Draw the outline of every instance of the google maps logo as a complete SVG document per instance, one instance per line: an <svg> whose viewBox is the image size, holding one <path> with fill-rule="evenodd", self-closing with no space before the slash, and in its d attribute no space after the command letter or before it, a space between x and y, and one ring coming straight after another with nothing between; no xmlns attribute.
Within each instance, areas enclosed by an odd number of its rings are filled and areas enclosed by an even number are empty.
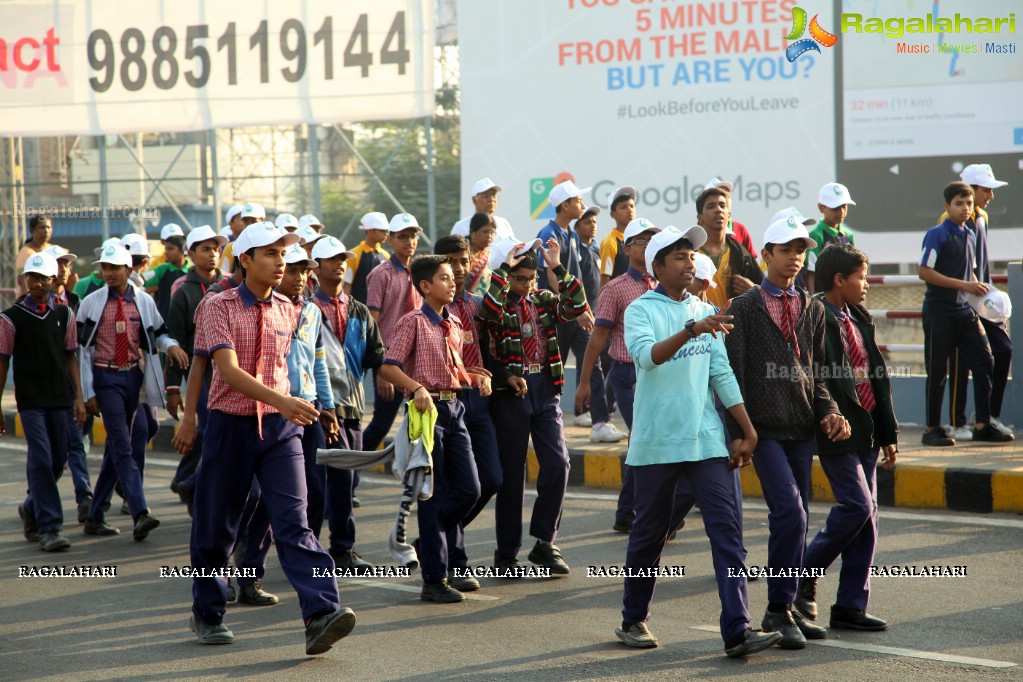
<svg viewBox="0 0 1023 682"><path fill-rule="evenodd" d="M787 60L791 63L795 61L802 55L809 51L821 52L818 43L825 47L833 47L838 41L838 36L827 31L820 27L818 20L819 15L815 14L809 24L809 31L811 38L801 38L807 28L807 12L799 7L794 7L792 15L792 29L785 39L789 41L796 41L787 47L785 52Z"/></svg>

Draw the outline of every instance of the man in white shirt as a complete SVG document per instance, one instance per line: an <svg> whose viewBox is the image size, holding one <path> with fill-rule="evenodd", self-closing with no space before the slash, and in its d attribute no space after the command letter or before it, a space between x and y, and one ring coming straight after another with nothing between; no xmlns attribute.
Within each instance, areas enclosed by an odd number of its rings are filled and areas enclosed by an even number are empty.
<svg viewBox="0 0 1023 682"><path fill-rule="evenodd" d="M503 188L492 181L488 176L475 182L472 189L472 199L475 211L492 214L496 211L498 203L498 194ZM494 216L496 231L495 242L507 239L516 240L513 230L509 222L502 217ZM471 215L456 222L452 229L452 234L464 236L468 239L470 232L469 227Z"/></svg>

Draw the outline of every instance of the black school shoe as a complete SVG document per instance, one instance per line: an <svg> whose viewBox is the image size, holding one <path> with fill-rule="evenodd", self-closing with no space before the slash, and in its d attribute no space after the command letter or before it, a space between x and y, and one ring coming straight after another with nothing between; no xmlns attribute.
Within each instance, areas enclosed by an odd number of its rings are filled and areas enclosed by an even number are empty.
<svg viewBox="0 0 1023 682"><path fill-rule="evenodd" d="M41 537L38 531L37 521L32 510L27 508L23 504L19 504L18 509L18 513L23 523L23 533L26 540L32 542L39 542Z"/></svg>
<svg viewBox="0 0 1023 682"><path fill-rule="evenodd" d="M631 533L634 518L634 514L626 514L620 516L616 515L612 529L616 532L625 533Z"/></svg>
<svg viewBox="0 0 1023 682"><path fill-rule="evenodd" d="M552 576L561 576L570 574L570 568L564 560L558 547L552 544L546 543L538 540L533 548L527 557L529 561L539 566L549 568Z"/></svg>
<svg viewBox="0 0 1023 682"><path fill-rule="evenodd" d="M978 428L974 427L972 431L972 440L976 442L992 442L1001 443L1013 441L1014 437L1012 434L1003 432L999 430L991 423L987 423L983 428Z"/></svg>
<svg viewBox="0 0 1023 682"><path fill-rule="evenodd" d="M450 585L446 579L438 583L423 583L420 596L422 601L429 601L439 603L457 603L465 600L464 594Z"/></svg>
<svg viewBox="0 0 1023 682"><path fill-rule="evenodd" d="M305 628L306 640L306 655L319 655L331 649L332 645L349 634L355 626L356 620L354 612L346 606L336 611L312 618Z"/></svg>
<svg viewBox="0 0 1023 682"><path fill-rule="evenodd" d="M42 535L39 542L41 550L47 552L53 552L65 550L70 548L71 544L62 534L60 529Z"/></svg>
<svg viewBox="0 0 1023 682"><path fill-rule="evenodd" d="M120 530L112 526L105 521L97 521L87 517L83 526L83 533L92 535L103 536L112 536L120 534Z"/></svg>
<svg viewBox="0 0 1023 682"><path fill-rule="evenodd" d="M883 631L887 629L887 623L882 619L872 616L861 610L847 608L833 605L831 609L830 624L832 628L847 629L866 631Z"/></svg>
<svg viewBox="0 0 1023 682"><path fill-rule="evenodd" d="M782 640L782 635L777 632L763 632L757 631L747 628L740 641L731 644L733 646L726 646L725 650L727 657L737 658L756 653L770 647Z"/></svg>
<svg viewBox="0 0 1023 682"><path fill-rule="evenodd" d="M776 632L782 635L778 645L784 649L801 649L805 648L807 640L794 620L790 611L778 612L771 612L766 612L762 621L762 629L766 632Z"/></svg>
<svg viewBox="0 0 1023 682"><path fill-rule="evenodd" d="M90 496L77 505L77 510L78 514L77 519L79 524L84 524L93 500L92 496Z"/></svg>
<svg viewBox="0 0 1023 682"><path fill-rule="evenodd" d="M240 589L237 595L237 602L241 604L247 604L257 606L271 606L279 603L279 597L262 589L261 581L257 580L250 585L240 585Z"/></svg>
<svg viewBox="0 0 1023 682"><path fill-rule="evenodd" d="M797 594L793 606L797 610L808 619L815 621L818 615L818 610L816 602L816 591L817 583L816 579L808 578L801 578L798 583Z"/></svg>
<svg viewBox="0 0 1023 682"><path fill-rule="evenodd" d="M136 542L140 542L146 539L151 531L160 525L160 520L147 513L143 513L138 517L133 530L133 537Z"/></svg>
<svg viewBox="0 0 1023 682"><path fill-rule="evenodd" d="M922 444L933 447L941 447L954 446L957 442L952 438L941 428L937 428L929 431L925 431L921 439Z"/></svg>

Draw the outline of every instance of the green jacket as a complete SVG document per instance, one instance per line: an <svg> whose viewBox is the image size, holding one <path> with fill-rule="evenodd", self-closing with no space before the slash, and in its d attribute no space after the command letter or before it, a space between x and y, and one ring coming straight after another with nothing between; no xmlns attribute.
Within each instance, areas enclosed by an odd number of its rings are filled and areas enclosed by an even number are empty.
<svg viewBox="0 0 1023 682"><path fill-rule="evenodd" d="M843 344L839 320L828 305L824 305L825 311L825 353L821 371L826 372L826 383L832 398L837 404L841 413L850 423L852 434L848 440L834 442L827 438L819 424L816 428L816 438L819 456L854 452L897 443L898 424L894 413L890 381L885 362L875 341L875 326L869 313L860 305L849 305L867 349L872 387L876 403L876 422L860 404L853 377L850 361ZM818 294L814 297L824 302L824 294Z"/></svg>

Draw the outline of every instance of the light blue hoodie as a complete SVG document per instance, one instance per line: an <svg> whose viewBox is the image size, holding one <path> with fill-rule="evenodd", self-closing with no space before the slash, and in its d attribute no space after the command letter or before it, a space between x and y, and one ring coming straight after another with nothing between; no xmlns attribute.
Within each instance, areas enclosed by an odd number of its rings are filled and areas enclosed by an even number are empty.
<svg viewBox="0 0 1023 682"><path fill-rule="evenodd" d="M672 358L658 366L652 360L652 346L679 332L690 319L701 319L713 314L716 308L690 295L679 301L672 300L660 287L643 295L627 307L624 318L625 343L637 369L633 426L626 463L631 466L696 461L728 456L724 443L724 430L714 403L715 391L726 409L744 401L729 363L723 335L703 334L686 342Z"/></svg>

